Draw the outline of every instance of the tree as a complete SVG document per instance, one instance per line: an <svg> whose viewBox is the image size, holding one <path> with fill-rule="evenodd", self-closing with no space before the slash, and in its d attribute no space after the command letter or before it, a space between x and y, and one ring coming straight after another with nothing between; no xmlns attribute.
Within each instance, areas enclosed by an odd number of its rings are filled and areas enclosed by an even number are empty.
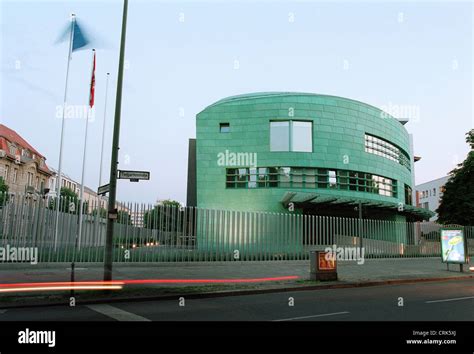
<svg viewBox="0 0 474 354"><path fill-rule="evenodd" d="M60 203L59 208L61 212L73 213L76 214L79 208L79 199L77 193L70 189L63 186L60 191ZM55 210L56 208L56 199L51 199L50 203L49 208ZM70 207L73 202L74 206L72 211Z"/></svg>
<svg viewBox="0 0 474 354"><path fill-rule="evenodd" d="M466 159L450 172L450 177L445 186L445 190L441 199L440 205L436 211L439 215L438 222L445 224L474 225L474 129L471 129L466 135L466 142L470 145L471 149Z"/></svg>
<svg viewBox="0 0 474 354"><path fill-rule="evenodd" d="M0 207L2 207L8 200L8 193L9 187L5 182L3 178L4 177L0 177Z"/></svg>
<svg viewBox="0 0 474 354"><path fill-rule="evenodd" d="M154 229L158 229L161 224L161 229L176 230L177 226L177 216L181 211L181 203L177 201L168 199L168 200L159 201L154 207L154 208L144 213L144 224L146 228Z"/></svg>
<svg viewBox="0 0 474 354"><path fill-rule="evenodd" d="M96 216L98 213L100 218L106 218L107 216L107 210L105 208L101 207L102 208L97 208L92 211L92 215L95 216Z"/></svg>
<svg viewBox="0 0 474 354"><path fill-rule="evenodd" d="M123 210L119 210L118 212L117 219L117 223L122 224L128 225L132 225L131 218L131 216L129 212Z"/></svg>

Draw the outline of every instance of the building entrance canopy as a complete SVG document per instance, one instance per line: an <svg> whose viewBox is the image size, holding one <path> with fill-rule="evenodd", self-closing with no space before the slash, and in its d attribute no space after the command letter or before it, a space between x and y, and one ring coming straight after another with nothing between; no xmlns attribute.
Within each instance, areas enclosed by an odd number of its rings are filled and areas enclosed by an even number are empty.
<svg viewBox="0 0 474 354"><path fill-rule="evenodd" d="M320 207L338 207L358 206L360 202L364 208L397 211L401 214L407 215L418 220L426 220L435 215L432 211L426 209L404 204L402 205L395 202L371 200L363 198L347 197L318 193L314 193L291 191L284 192L280 201L286 209L292 202L296 208L303 208L307 210L316 209Z"/></svg>

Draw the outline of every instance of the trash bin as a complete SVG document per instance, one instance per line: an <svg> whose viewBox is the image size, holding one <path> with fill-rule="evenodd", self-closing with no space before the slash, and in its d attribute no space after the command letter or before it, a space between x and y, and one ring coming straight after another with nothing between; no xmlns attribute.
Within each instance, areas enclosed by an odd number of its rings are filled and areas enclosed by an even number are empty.
<svg viewBox="0 0 474 354"><path fill-rule="evenodd" d="M323 248L318 248L310 251L310 279L324 281L337 280L337 264L335 255L332 254L332 252L328 252Z"/></svg>

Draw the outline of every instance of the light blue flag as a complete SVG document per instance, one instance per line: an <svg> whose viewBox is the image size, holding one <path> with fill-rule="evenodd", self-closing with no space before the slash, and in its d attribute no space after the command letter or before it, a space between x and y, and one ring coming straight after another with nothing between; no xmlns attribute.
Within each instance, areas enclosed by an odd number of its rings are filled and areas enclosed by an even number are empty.
<svg viewBox="0 0 474 354"><path fill-rule="evenodd" d="M76 17L74 20L74 31L72 48L72 52L80 49L84 49L90 42L82 27L79 24ZM63 31L61 35L55 43L63 42L69 39L71 31L71 26L72 25L68 24Z"/></svg>

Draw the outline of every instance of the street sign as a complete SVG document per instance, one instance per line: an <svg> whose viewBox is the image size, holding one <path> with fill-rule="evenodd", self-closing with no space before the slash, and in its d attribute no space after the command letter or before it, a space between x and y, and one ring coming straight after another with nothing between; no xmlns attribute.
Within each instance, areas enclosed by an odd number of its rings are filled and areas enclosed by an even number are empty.
<svg viewBox="0 0 474 354"><path fill-rule="evenodd" d="M98 195L104 195L109 192L110 186L110 184L105 184L107 185L99 186L98 191Z"/></svg>
<svg viewBox="0 0 474 354"><path fill-rule="evenodd" d="M146 171L135 171L119 170L118 178L121 179L128 179L131 181L137 182L140 180L149 180L150 178L150 172Z"/></svg>

